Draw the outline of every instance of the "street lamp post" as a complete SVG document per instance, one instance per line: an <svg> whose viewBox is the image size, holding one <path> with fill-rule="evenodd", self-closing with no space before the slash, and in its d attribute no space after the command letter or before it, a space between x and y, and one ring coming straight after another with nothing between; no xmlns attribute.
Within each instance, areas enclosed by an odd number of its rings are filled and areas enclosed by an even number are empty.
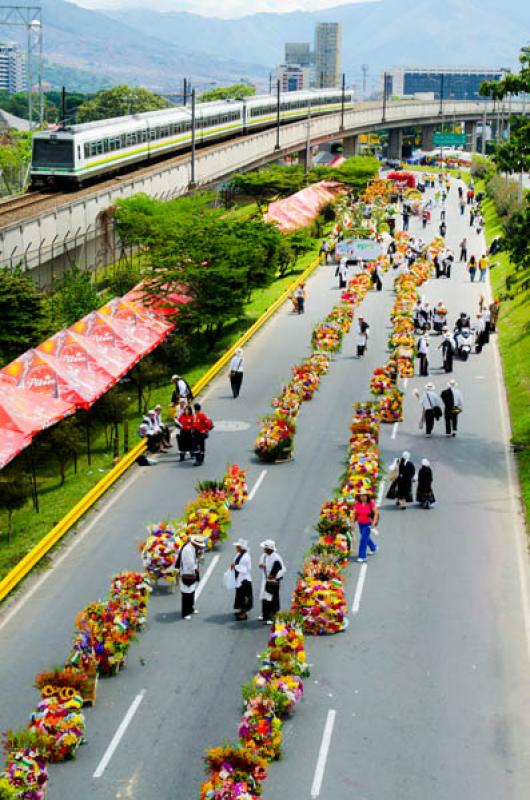
<svg viewBox="0 0 530 800"><path fill-rule="evenodd" d="M345 101L345 97L346 79L345 73L342 73L342 81L341 104L341 119L340 130L344 130Z"/></svg>
<svg viewBox="0 0 530 800"><path fill-rule="evenodd" d="M191 124L192 128L191 133L191 165L190 188L195 188L196 184L195 164L196 148L196 91L193 87L191 94Z"/></svg>
<svg viewBox="0 0 530 800"><path fill-rule="evenodd" d="M387 96L387 74L388 73L384 72L383 79L383 99L382 118L382 122L386 121Z"/></svg>
<svg viewBox="0 0 530 800"><path fill-rule="evenodd" d="M280 78L277 81L277 100L276 139L275 150L280 150L280 133L281 111L281 87Z"/></svg>

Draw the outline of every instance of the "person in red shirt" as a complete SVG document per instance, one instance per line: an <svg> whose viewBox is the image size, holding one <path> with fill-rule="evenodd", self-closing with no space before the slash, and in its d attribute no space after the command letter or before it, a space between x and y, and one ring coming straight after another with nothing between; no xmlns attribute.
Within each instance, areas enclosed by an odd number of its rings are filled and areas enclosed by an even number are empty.
<svg viewBox="0 0 530 800"><path fill-rule="evenodd" d="M195 457L195 466L200 466L204 462L205 454L205 441L208 436L209 432L213 427L213 423L201 409L201 405L195 402L194 406L193 429L193 453Z"/></svg>
<svg viewBox="0 0 530 800"><path fill-rule="evenodd" d="M192 440L193 434L194 420L193 409L188 404L175 420L178 431L177 438L181 463L185 458L186 452L190 452L190 457L193 457L193 444Z"/></svg>
<svg viewBox="0 0 530 800"><path fill-rule="evenodd" d="M354 516L353 520L357 522L359 526L360 536L358 556L357 562L362 563L366 561L367 547L373 553L377 552L378 547L371 538L371 528L377 524L379 516L379 511L373 499L367 494L360 494L354 505Z"/></svg>

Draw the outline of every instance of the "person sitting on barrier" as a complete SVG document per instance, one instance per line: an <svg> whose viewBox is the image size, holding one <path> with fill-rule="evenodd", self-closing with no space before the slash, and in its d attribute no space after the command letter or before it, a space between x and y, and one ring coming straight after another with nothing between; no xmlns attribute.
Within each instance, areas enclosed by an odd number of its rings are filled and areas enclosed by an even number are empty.
<svg viewBox="0 0 530 800"><path fill-rule="evenodd" d="M163 423L162 418L162 408L160 404L156 404L154 411L155 413L154 417L156 426L161 430L162 440L167 448L172 448L171 439L171 434L169 426Z"/></svg>

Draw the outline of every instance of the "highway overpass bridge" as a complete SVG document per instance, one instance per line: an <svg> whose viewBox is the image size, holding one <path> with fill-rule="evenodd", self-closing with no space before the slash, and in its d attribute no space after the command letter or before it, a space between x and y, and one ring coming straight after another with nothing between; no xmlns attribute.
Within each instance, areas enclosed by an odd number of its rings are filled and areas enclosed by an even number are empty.
<svg viewBox="0 0 530 800"><path fill-rule="evenodd" d="M383 106L381 102L358 103L353 110L304 120L229 140L197 151L193 171L190 153L153 165L147 170L107 180L103 187L94 186L71 194L59 194L54 200L34 209L21 209L21 216L3 225L0 216L0 267L13 268L18 264L35 271L42 286L49 283L52 269L75 259L83 266L93 268L108 263L109 227L107 210L119 200L140 192L165 200L181 196L190 190L193 173L196 187L204 187L220 181L237 172L268 163L295 151L305 151L308 146L343 139L345 155L358 153L359 134L389 129L389 158L400 158L403 129L412 126L423 127L425 149L432 149L432 132L442 123L442 109L439 101L395 101ZM496 111L491 101L443 101L443 119L464 122L470 150L475 150L477 122L492 119Z"/></svg>

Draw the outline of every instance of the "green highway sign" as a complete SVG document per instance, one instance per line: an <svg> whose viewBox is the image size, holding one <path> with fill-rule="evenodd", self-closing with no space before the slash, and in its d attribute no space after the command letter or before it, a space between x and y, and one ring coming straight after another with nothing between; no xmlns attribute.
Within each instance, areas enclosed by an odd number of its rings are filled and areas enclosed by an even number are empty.
<svg viewBox="0 0 530 800"><path fill-rule="evenodd" d="M464 146L466 143L466 133L457 133L435 132L433 135L433 145L438 147L445 146L449 147L454 146Z"/></svg>

